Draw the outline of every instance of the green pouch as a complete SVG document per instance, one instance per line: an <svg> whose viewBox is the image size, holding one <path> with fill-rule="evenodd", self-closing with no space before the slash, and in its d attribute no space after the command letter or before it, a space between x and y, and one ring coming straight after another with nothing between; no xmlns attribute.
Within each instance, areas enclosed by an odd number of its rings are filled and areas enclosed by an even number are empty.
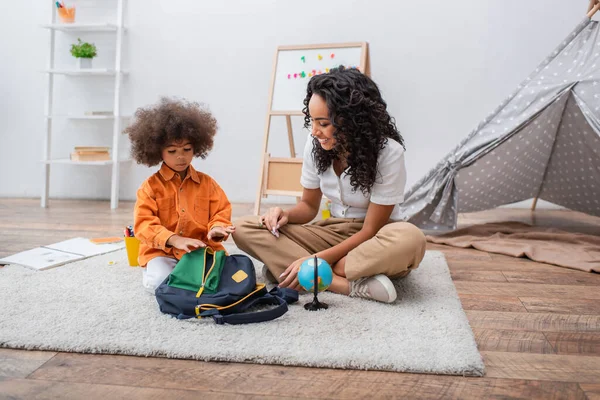
<svg viewBox="0 0 600 400"><path fill-rule="evenodd" d="M210 248L200 248L184 255L175 266L169 277L168 286L193 291L197 291L199 295L203 293L212 294L216 293L221 277L222 272L226 257L225 251L221 250L216 252Z"/></svg>

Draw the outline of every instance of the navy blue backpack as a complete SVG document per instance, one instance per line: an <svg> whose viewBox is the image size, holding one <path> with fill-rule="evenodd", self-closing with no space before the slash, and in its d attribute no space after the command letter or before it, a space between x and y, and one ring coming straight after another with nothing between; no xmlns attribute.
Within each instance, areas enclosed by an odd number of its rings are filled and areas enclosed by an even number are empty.
<svg viewBox="0 0 600 400"><path fill-rule="evenodd" d="M209 248L201 248L183 256L170 275L155 291L156 296L161 312L175 316L179 319L212 317L216 324L242 324L268 321L278 318L287 312L288 304L298 301L298 292L291 289L275 287L269 292L264 284L257 284L255 271L251 259L244 255L235 255L227 256L224 251L215 252ZM257 306L276 306L258 311L254 310Z"/></svg>

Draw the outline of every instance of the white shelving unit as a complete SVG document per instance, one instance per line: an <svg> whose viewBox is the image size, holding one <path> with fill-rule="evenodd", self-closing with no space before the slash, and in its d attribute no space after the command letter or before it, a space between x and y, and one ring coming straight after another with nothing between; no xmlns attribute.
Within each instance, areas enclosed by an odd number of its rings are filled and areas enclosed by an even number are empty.
<svg viewBox="0 0 600 400"><path fill-rule="evenodd" d="M107 120L115 118L114 115L72 115L66 114L68 115L63 115L57 114L59 115L49 115L45 118L54 119L60 119L81 120ZM130 116L122 115L121 118L130 118Z"/></svg>
<svg viewBox="0 0 600 400"><path fill-rule="evenodd" d="M45 71L46 73L51 74L59 75L78 76L106 76L117 75L117 70L101 69L96 69L68 70L50 69Z"/></svg>
<svg viewBox="0 0 600 400"><path fill-rule="evenodd" d="M119 159L119 140L122 119L127 117L122 115L120 110L121 90L121 81L126 72L121 69L122 53L122 40L125 29L123 25L124 5L124 0L117 0L117 12L116 23L61 23L57 21L57 14L53 6L51 10L50 24L42 25L42 27L49 30L49 45L48 64L45 72L47 76L47 90L45 107L46 133L44 140L43 157L43 184L41 198L41 207L48 207L50 176L50 165L55 164L68 164L74 167L81 166L111 166L112 170L111 179L111 209L116 209L118 205L120 164L129 161L128 159ZM60 118L65 119L94 120L113 120L112 145L112 159L107 161L96 161L84 162L52 158L51 151L52 127L52 121ZM114 76L114 98L112 115L63 115L54 113L54 78L57 74L72 77L82 77L86 79L92 79L96 76ZM77 33L114 32L116 44L114 69L63 69L55 68L55 56L57 31L66 34Z"/></svg>
<svg viewBox="0 0 600 400"><path fill-rule="evenodd" d="M118 25L109 23L100 24L84 23L71 23L67 24L61 23L52 23L50 24L42 25L43 28L51 29L60 31L69 32L109 32L113 31L115 32L119 29Z"/></svg>
<svg viewBox="0 0 600 400"><path fill-rule="evenodd" d="M51 160L42 161L47 164L63 164L84 165L112 165L114 162L114 160L96 161L74 161L70 159L55 159ZM121 163L131 161L128 159L119 159L118 162Z"/></svg>

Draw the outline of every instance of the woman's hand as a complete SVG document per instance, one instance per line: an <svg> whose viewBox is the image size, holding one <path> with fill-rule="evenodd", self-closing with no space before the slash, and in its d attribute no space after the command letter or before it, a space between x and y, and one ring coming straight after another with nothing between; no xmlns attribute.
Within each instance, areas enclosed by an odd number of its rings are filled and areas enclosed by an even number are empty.
<svg viewBox="0 0 600 400"><path fill-rule="evenodd" d="M206 247L205 243L197 239L188 238L177 235L173 235L167 240L166 244L175 248L186 251L188 253L197 249L201 247Z"/></svg>
<svg viewBox="0 0 600 400"><path fill-rule="evenodd" d="M314 255L304 257L295 261L281 274L280 278L284 278L284 280L279 283L279 287L288 287L295 290L299 291L303 289L300 285L297 277L298 271L303 261L314 257Z"/></svg>
<svg viewBox="0 0 600 400"><path fill-rule="evenodd" d="M287 211L285 211L279 207L271 207L263 216L259 217L259 225L262 226L264 225L274 236L279 237L279 233L278 231L280 228L288 223L289 215Z"/></svg>
<svg viewBox="0 0 600 400"><path fill-rule="evenodd" d="M217 242L219 242L227 239L229 235L230 234L235 232L235 226L230 226L226 227L220 226L214 226L209 232L207 236L209 240Z"/></svg>

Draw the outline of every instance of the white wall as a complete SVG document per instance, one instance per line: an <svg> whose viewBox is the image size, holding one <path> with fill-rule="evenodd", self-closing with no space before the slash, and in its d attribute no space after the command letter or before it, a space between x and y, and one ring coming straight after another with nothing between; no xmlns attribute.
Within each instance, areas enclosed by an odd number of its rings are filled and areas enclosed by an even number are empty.
<svg viewBox="0 0 600 400"><path fill-rule="evenodd" d="M277 45L361 41L369 41L372 72L407 143L408 186L424 174L524 79L584 16L588 0L569 2L561 0L510 0L500 1L460 0L445 2L353 0L307 0L300 2L257 0L208 1L204 0L125 0L127 6L124 62L129 74L124 83L123 112L131 113L138 107L155 101L162 95L179 96L209 104L221 126L214 149L206 161L195 161L194 166L216 178L234 202L253 202L256 190L273 53ZM44 130L45 75L39 72L46 67L48 33L37 26L48 22L48 9L35 0L12 1L11 13L0 13L0 197L40 197L43 172L40 163ZM110 167L52 166L50 197L71 198L108 198L110 190ZM112 81L106 78L63 78L57 81L57 110L111 107ZM110 144L110 122L56 122L53 153L65 158L74 144ZM122 166L121 199L133 199L138 186L152 171L133 164ZM115 17L109 8L117 1L78 0L80 21ZM98 66L111 66L113 49L110 33L99 36L81 36L99 45ZM270 151L275 155L287 156L283 120L274 124ZM72 65L67 45L77 38L59 33L60 65ZM297 149L302 146L306 132L297 132ZM95 84L84 87L82 79Z"/></svg>

